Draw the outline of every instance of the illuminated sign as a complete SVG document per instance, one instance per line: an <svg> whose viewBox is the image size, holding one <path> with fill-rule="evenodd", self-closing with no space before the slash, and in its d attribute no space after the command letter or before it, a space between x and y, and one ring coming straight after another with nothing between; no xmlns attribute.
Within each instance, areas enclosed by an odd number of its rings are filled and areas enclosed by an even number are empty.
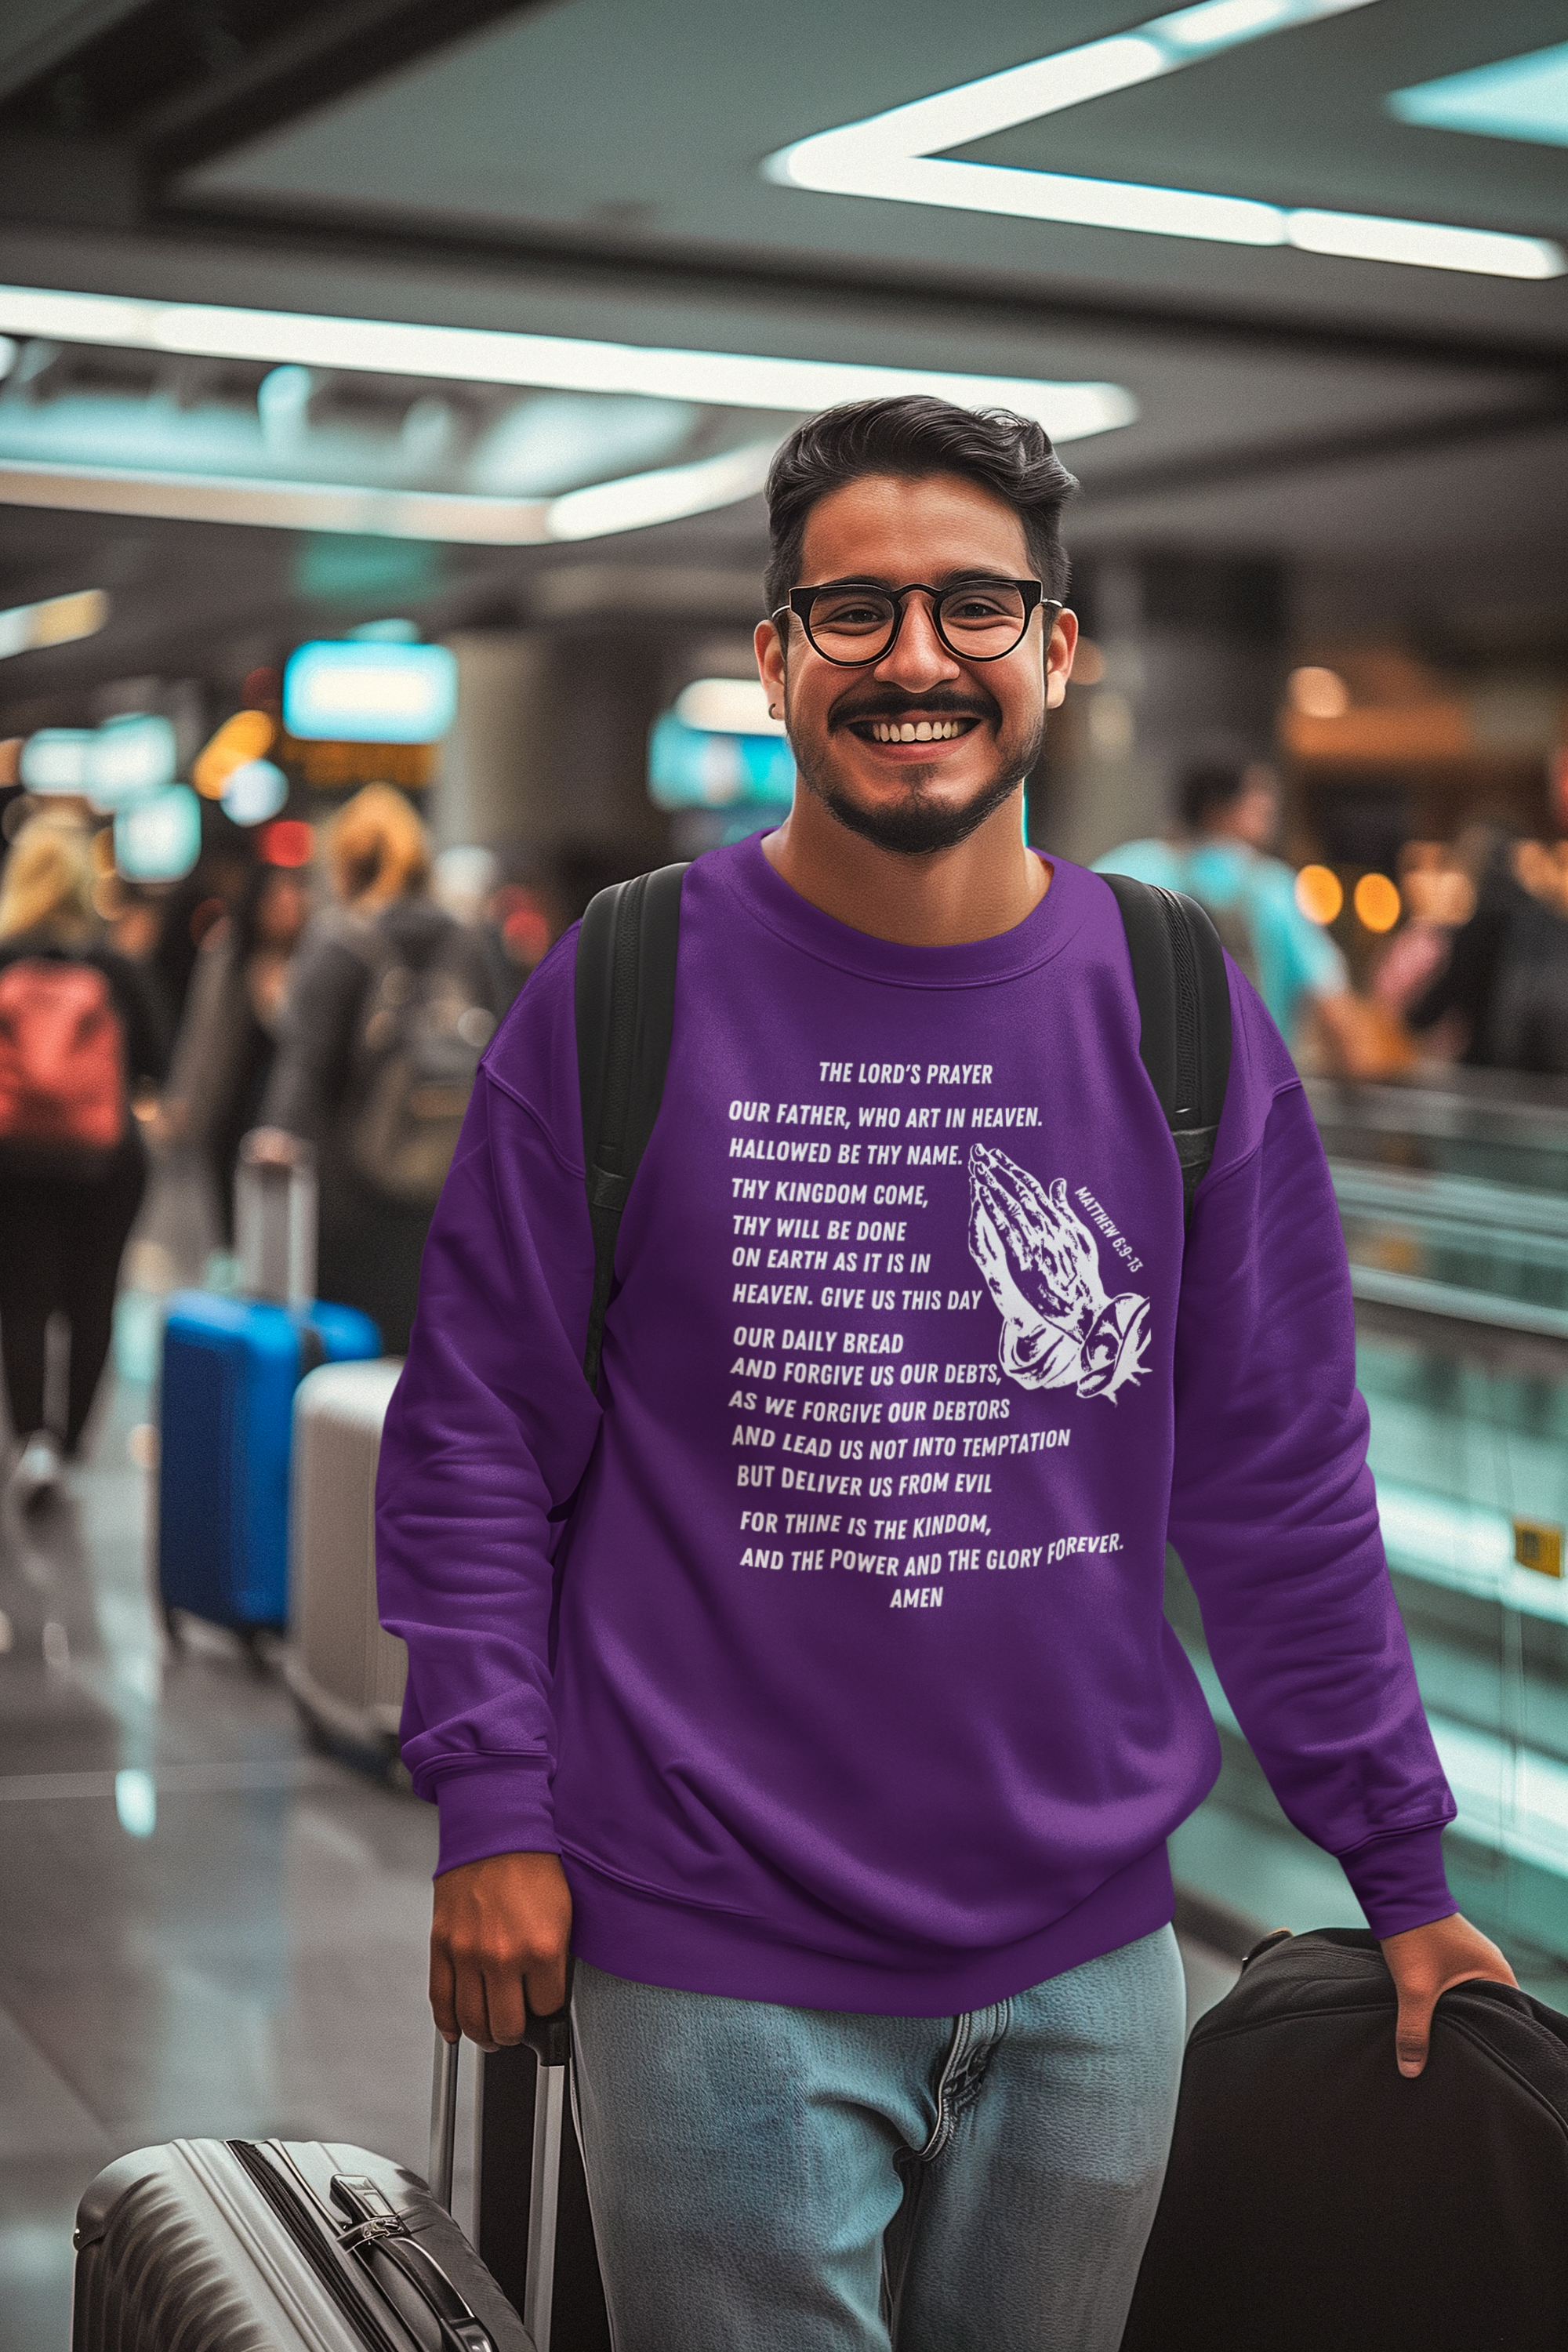
<svg viewBox="0 0 1568 2352"><path fill-rule="evenodd" d="M288 732L298 739L425 745L438 740L449 730L456 710L457 663L449 649L437 646L317 641L300 646L289 659L283 677L283 719Z"/></svg>
<svg viewBox="0 0 1568 2352"><path fill-rule="evenodd" d="M31 736L22 749L19 764L20 782L30 791L40 795L81 795L88 790L89 757L94 740L94 730L76 729L42 729Z"/></svg>
<svg viewBox="0 0 1568 2352"><path fill-rule="evenodd" d="M232 770L220 798L224 813L237 825L247 826L263 824L276 816L288 799L289 784L286 775L270 761L256 758Z"/></svg>
<svg viewBox="0 0 1568 2352"><path fill-rule="evenodd" d="M174 785L121 809L115 816L113 830L115 865L122 878L134 882L173 881L183 878L195 865L201 850L201 803L195 793L184 785Z"/></svg>
<svg viewBox="0 0 1568 2352"><path fill-rule="evenodd" d="M794 754L784 736L720 733L691 728L671 712L656 721L649 745L648 790L655 805L668 810L694 807L721 808L742 803L787 809L793 798L795 772Z"/></svg>
<svg viewBox="0 0 1568 2352"><path fill-rule="evenodd" d="M695 679L680 692L674 706L675 716L689 727L702 731L756 736L784 734L784 723L773 716L764 688L759 677L710 677Z"/></svg>
<svg viewBox="0 0 1568 2352"><path fill-rule="evenodd" d="M87 784L93 807L101 814L110 814L174 782L177 768L177 749L174 729L166 717L137 712L106 720L92 738L87 760Z"/></svg>

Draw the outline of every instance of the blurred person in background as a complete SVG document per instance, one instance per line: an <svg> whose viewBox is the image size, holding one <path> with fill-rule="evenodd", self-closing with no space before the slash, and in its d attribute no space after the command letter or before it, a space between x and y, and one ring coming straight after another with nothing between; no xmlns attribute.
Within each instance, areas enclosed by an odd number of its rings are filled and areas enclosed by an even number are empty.
<svg viewBox="0 0 1568 2352"><path fill-rule="evenodd" d="M1522 840L1514 845L1509 865L1517 893L1502 935L1491 1004L1479 1041L1489 1066L1542 1076L1568 1076L1568 844Z"/></svg>
<svg viewBox="0 0 1568 2352"><path fill-rule="evenodd" d="M431 895L437 905L471 932L484 952L489 971L491 1002L498 1014L509 1006L521 981L507 953L500 929L491 918L499 877L499 863L492 850L473 844L448 846L436 856L432 868Z"/></svg>
<svg viewBox="0 0 1568 2352"><path fill-rule="evenodd" d="M163 1129L170 1139L196 1149L213 1174L220 1228L226 1246L234 1245L234 1181L241 1139L258 1125L277 1053L291 962L310 910L307 877L298 869L258 864L250 870L237 907L205 933L195 967L163 1105Z"/></svg>
<svg viewBox="0 0 1568 2352"><path fill-rule="evenodd" d="M416 1300L419 1266L430 1217L451 1159L483 1045L495 1027L495 988L484 944L431 898L432 854L426 829L406 799L385 784L371 784L347 803L330 830L325 856L334 903L310 922L291 968L278 1055L263 1103L261 1151L286 1160L297 1139L315 1147L320 1183L319 1294L370 1314L389 1352L405 1351Z"/></svg>
<svg viewBox="0 0 1568 2352"><path fill-rule="evenodd" d="M1372 993L1397 1018L1410 1024L1414 1007L1424 1003L1451 967L1456 940L1476 912L1477 889L1460 845L1434 841L1413 841L1406 844L1399 858L1398 882L1405 919L1387 943L1375 969ZM1450 1010L1428 1024L1421 1047L1425 1059L1451 1062L1459 1055L1469 1032Z"/></svg>
<svg viewBox="0 0 1568 2352"><path fill-rule="evenodd" d="M117 881L112 884L110 908L105 917L107 939L116 953L142 971L148 985L159 1003L161 1014L167 1018L168 998L155 964L165 925L164 908L147 886L125 885Z"/></svg>
<svg viewBox="0 0 1568 2352"><path fill-rule="evenodd" d="M1344 958L1325 929L1304 914L1297 901L1293 869L1270 851L1279 819L1279 778L1268 763L1227 751L1209 754L1189 764L1179 778L1177 796L1182 838L1142 838L1110 851L1095 862L1095 871L1121 873L1194 898L1209 914L1228 953L1258 989L1282 1035L1299 1058L1311 1055L1321 1038L1328 1062L1347 1076L1365 1078L1405 1065L1410 1049L1382 1007L1365 1003L1352 993Z"/></svg>
<svg viewBox="0 0 1568 2352"><path fill-rule="evenodd" d="M1226 950L1258 988L1282 1034L1290 1041L1298 1027L1306 999L1331 997L1349 989L1348 972L1341 952L1323 929L1302 914L1296 901L1294 875L1288 865L1269 853L1280 815L1279 779L1269 764L1226 751L1212 753L1187 765L1179 778L1176 796L1183 837L1173 841L1155 836L1124 845L1098 858L1094 870L1122 873L1196 898L1212 918Z"/></svg>
<svg viewBox="0 0 1568 2352"><path fill-rule="evenodd" d="M1560 969L1568 942L1568 892L1560 855L1539 842L1521 840L1508 823L1480 820L1464 829L1455 845L1455 861L1472 884L1472 911L1453 933L1448 955L1405 1012L1411 1028L1465 1066L1552 1073L1568 1071L1568 977Z"/></svg>
<svg viewBox="0 0 1568 2352"><path fill-rule="evenodd" d="M147 1161L132 1106L133 1089L163 1081L167 1043L155 1000L138 968L101 942L93 912L94 871L87 835L58 820L41 816L20 829L0 880L0 1345L16 1453L11 1489L26 1507L43 1501L58 1487L62 1462L76 1454L110 1348L120 1261L144 1191ZM51 1422L47 1377L48 1323L57 1315L69 1327L68 1369L63 1408Z"/></svg>

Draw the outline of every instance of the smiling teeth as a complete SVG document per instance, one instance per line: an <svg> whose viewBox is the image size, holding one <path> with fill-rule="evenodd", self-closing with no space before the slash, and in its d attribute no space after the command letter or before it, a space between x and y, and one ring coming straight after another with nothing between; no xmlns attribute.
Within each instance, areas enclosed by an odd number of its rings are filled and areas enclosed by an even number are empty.
<svg viewBox="0 0 1568 2352"><path fill-rule="evenodd" d="M886 743L951 740L961 733L961 723L956 720L921 721L915 722L872 722L873 740Z"/></svg>

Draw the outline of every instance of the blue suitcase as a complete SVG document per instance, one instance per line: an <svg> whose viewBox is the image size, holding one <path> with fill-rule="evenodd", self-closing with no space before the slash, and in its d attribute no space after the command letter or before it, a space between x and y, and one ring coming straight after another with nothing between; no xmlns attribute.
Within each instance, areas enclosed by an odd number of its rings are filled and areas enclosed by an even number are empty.
<svg viewBox="0 0 1568 2352"><path fill-rule="evenodd" d="M321 1362L372 1359L382 1353L375 1323L355 1308L317 1302L306 1307L189 1291L170 1300L163 1351L158 1552L161 1595L166 1611L178 1609L240 1632L285 1627L288 1618L289 1513L293 1396L301 1376Z"/></svg>

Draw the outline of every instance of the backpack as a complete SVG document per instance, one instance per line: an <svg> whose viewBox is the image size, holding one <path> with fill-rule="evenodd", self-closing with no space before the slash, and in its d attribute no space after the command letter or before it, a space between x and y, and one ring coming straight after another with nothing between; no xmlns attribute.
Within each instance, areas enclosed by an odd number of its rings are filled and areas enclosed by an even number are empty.
<svg viewBox="0 0 1568 2352"><path fill-rule="evenodd" d="M409 1206L434 1207L453 1158L483 1048L495 1026L494 1014L479 999L472 973L473 947L454 922L426 954L415 960L372 926L353 940L353 949L371 967L358 1018L347 1141L349 1160L357 1175L381 1195Z"/></svg>
<svg viewBox="0 0 1568 2352"><path fill-rule="evenodd" d="M1294 1937L1278 1931L1252 1950L1237 1987L1196 2023L1187 2046L1169 2166L1121 2347L1123 2352L1382 2352L1415 2346L1432 2352L1562 2352L1568 2326L1568 2020L1522 1991L1491 1981L1465 1982L1444 1994L1435 2012L1427 2069L1415 2081L1400 2076L1394 2060L1395 1989L1374 1937L1365 1930L1328 1929Z"/></svg>
<svg viewBox="0 0 1568 2352"><path fill-rule="evenodd" d="M128 1110L122 1031L108 976L94 964L56 956L21 957L0 968L0 1158L9 1172L68 1177L95 1176L125 1137Z"/></svg>
<svg viewBox="0 0 1568 2352"><path fill-rule="evenodd" d="M583 919L577 948L574 1003L588 1204L595 1245L595 1269L584 1369L595 1393L619 1219L658 1115L670 1049L683 865L673 865L607 887L592 900ZM1181 1165L1184 1223L1212 1158L1227 1082L1232 1041L1228 988L1221 943L1206 912L1191 898L1121 875L1100 875L1117 899L1127 936L1140 1013L1140 1054L1170 1126Z"/></svg>

